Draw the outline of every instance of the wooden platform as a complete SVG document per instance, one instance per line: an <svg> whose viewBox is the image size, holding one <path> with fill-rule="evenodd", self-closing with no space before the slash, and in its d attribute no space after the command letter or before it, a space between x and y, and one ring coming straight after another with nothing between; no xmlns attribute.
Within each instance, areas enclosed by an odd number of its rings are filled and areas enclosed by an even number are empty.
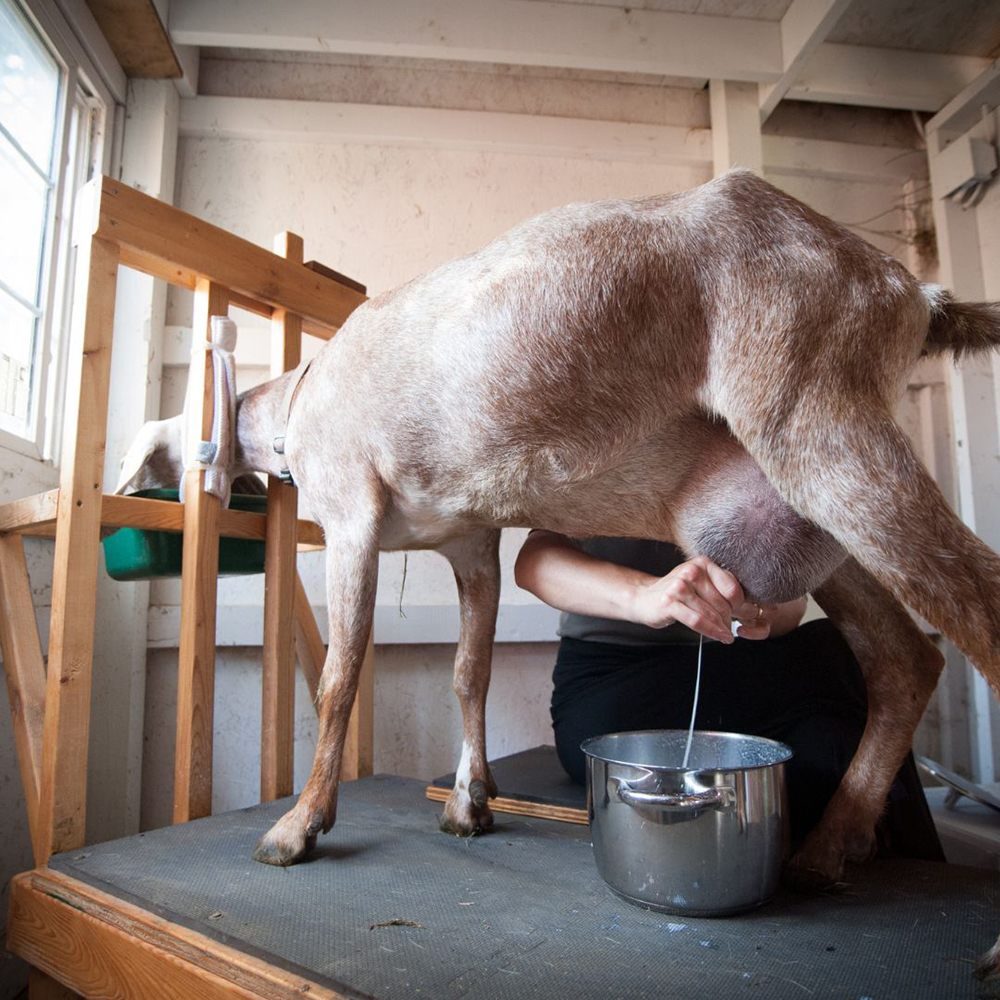
<svg viewBox="0 0 1000 1000"><path fill-rule="evenodd" d="M784 895L754 913L725 919L696 919L653 913L623 903L606 888L594 869L587 830L576 825L501 815L492 834L465 840L437 830L438 805L426 801L423 782L378 775L342 787L338 825L320 841L312 862L286 869L256 865L248 858L253 841L288 806L288 799L54 856L48 868L20 875L13 885L7 947L84 995L132 998L297 997L477 997L551 1000L564 997L793 998L963 999L998 995L971 978L973 957L992 943L999 928L1000 873L922 862L878 862L852 872L848 888L836 894L812 897Z"/></svg>

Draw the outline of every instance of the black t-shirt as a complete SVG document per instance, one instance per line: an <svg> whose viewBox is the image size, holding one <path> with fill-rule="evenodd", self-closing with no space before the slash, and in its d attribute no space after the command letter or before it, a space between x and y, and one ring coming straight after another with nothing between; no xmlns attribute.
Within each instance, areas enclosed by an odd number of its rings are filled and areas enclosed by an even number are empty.
<svg viewBox="0 0 1000 1000"><path fill-rule="evenodd" d="M633 646L684 645L697 644L698 634L679 622L658 629L627 621L594 617L564 612L560 617L558 633L561 637ZM661 577L685 560L684 553L671 543L631 538L596 537L573 541L580 549L595 558Z"/></svg>

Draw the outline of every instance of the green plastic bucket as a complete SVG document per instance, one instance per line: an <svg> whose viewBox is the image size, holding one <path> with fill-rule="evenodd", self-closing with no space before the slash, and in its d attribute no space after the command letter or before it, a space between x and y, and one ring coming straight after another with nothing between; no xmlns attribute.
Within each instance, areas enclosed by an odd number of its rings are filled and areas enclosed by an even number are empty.
<svg viewBox="0 0 1000 1000"><path fill-rule="evenodd" d="M181 576L183 540L182 533L129 528L125 527L118 530L103 540L105 563L109 576L118 581L132 581ZM219 576L228 576L256 574L264 572L265 558L265 541L222 537L219 543ZM238 510L266 514L266 496L233 494L229 508ZM132 496L178 502L178 489L152 489L137 492Z"/></svg>

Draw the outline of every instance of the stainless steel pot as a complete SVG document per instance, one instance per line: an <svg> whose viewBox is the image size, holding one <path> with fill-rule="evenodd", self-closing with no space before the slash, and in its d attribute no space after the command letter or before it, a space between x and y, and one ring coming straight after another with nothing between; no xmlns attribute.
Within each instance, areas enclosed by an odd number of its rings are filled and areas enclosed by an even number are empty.
<svg viewBox="0 0 1000 1000"><path fill-rule="evenodd" d="M784 766L793 753L785 744L762 738L729 733L695 732L687 768L682 767L687 730L653 730L592 737L581 745L588 763L588 808L593 849L598 871L614 892L639 906L694 916L726 915L753 908L767 901L775 893L788 842Z"/></svg>

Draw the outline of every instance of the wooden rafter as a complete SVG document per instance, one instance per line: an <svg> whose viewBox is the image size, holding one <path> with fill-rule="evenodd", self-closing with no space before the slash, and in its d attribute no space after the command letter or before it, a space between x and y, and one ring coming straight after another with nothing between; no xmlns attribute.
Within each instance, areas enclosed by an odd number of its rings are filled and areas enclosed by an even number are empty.
<svg viewBox="0 0 1000 1000"><path fill-rule="evenodd" d="M937 110L988 65L989 60L976 57L821 42L842 0L795 0L783 22L646 9L635 6L501 0L412 0L404 5L387 0L345 0L334 5L321 0L304 0L289 7L262 0L171 0L169 30L175 44L421 58L658 75L704 83L712 79L783 85L807 62L806 73L798 76L787 95L799 99L906 109Z"/></svg>
<svg viewBox="0 0 1000 1000"><path fill-rule="evenodd" d="M850 4L852 0L794 0L780 21L783 70L781 78L776 83L761 86L759 95L760 121L764 122L792 87L806 63L831 31Z"/></svg>

